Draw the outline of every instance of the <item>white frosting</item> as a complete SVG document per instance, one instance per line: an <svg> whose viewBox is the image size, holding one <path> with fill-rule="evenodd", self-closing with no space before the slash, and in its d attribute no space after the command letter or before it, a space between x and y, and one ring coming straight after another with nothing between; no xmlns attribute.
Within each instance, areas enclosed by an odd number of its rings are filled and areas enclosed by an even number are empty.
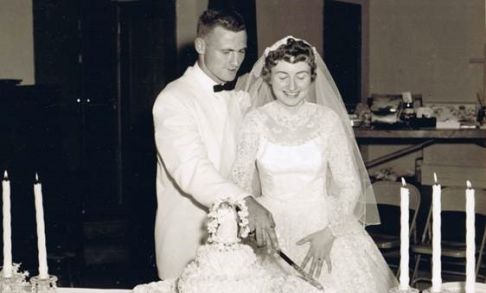
<svg viewBox="0 0 486 293"><path fill-rule="evenodd" d="M255 282L258 275L264 276L263 272L255 271L256 257L250 247L240 244L236 244L228 246L217 244L205 245L198 249L196 259L187 266L178 281L178 288L180 293L205 292L222 292L223 288L227 288L246 287L239 283L253 277ZM247 286L247 292L250 292Z"/></svg>
<svg viewBox="0 0 486 293"><path fill-rule="evenodd" d="M217 293L266 293L321 292L296 276L286 275L280 271L270 271L265 269L257 260L256 256L253 251L249 246L241 244L228 245L211 244L200 247L197 253L196 259L187 266L177 282L178 293L194 293L198 292Z"/></svg>

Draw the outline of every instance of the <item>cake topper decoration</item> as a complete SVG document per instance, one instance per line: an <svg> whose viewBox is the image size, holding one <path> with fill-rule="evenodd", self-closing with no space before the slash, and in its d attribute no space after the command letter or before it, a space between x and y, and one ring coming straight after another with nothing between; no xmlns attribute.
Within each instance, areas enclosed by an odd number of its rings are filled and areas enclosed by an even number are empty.
<svg viewBox="0 0 486 293"><path fill-rule="evenodd" d="M233 244L239 242L241 238L246 238L249 233L248 210L244 201L227 198L223 199L220 199L214 202L210 209L208 216L207 226L209 234L208 242L213 243L213 242L221 244Z"/></svg>

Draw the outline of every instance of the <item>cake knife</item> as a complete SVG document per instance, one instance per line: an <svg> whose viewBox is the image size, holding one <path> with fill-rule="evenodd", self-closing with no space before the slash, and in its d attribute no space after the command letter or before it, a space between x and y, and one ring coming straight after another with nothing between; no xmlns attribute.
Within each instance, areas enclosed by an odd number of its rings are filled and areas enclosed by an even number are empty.
<svg viewBox="0 0 486 293"><path fill-rule="evenodd" d="M321 283L316 280L310 275L307 273L298 265L288 256L283 252L280 250L276 250L276 253L288 264L292 267L308 282L313 286L318 289L324 292L324 288Z"/></svg>

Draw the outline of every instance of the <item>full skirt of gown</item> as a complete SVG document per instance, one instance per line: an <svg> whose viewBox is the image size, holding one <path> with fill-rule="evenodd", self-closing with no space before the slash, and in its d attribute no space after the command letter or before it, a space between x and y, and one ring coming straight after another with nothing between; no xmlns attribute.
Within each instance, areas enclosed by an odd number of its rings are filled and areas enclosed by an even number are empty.
<svg viewBox="0 0 486 293"><path fill-rule="evenodd" d="M398 285L395 277L372 239L360 224L356 223L356 232L335 238L330 254L331 266L329 270L325 261L318 281L328 287L334 288L336 292L345 293L388 293L389 289ZM308 243L298 246L296 242L314 232L323 229L325 210L321 204L313 202L301 203L281 202L262 197L258 200L272 212L276 227L280 249L300 266L309 248ZM293 269L282 261L278 261L281 267L291 273ZM309 267L310 263L306 266L306 272Z"/></svg>

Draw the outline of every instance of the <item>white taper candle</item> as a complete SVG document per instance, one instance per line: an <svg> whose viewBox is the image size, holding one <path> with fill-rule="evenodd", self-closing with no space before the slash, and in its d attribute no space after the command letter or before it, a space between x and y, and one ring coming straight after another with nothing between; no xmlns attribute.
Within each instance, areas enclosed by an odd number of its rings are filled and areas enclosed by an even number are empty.
<svg viewBox="0 0 486 293"><path fill-rule="evenodd" d="M468 179L467 183L466 196L466 293L474 293L475 291L475 231L475 190L471 187L471 183Z"/></svg>
<svg viewBox="0 0 486 293"><path fill-rule="evenodd" d="M3 215L3 258L3 275L6 279L12 276L12 254L11 231L11 205L10 184L7 171L5 170L3 179L2 183L2 187Z"/></svg>
<svg viewBox="0 0 486 293"><path fill-rule="evenodd" d="M401 213L400 222L401 226L400 239L400 258L401 256L400 265L400 272L399 289L403 291L409 290L409 225L409 190L406 186L405 180L402 176L402 186L400 189L400 209Z"/></svg>
<svg viewBox="0 0 486 293"><path fill-rule="evenodd" d="M40 183L36 173L36 181L34 185L35 204L36 216L37 238L38 253L39 269L39 279L47 279L49 278L47 262L46 239L45 232L44 212L43 207L42 187Z"/></svg>
<svg viewBox="0 0 486 293"><path fill-rule="evenodd" d="M433 219L432 224L432 250L432 288L431 292L441 292L442 288L441 269L441 185L437 183L437 176L434 172L434 181L432 199L432 215Z"/></svg>

